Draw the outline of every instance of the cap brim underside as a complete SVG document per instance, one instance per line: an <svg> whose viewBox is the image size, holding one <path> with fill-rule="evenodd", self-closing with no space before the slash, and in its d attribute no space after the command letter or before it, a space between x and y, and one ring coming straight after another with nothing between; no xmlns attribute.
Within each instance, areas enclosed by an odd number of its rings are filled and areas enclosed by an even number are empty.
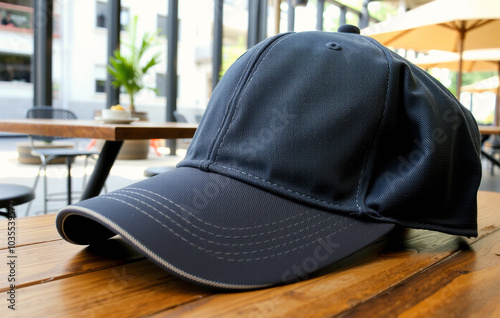
<svg viewBox="0 0 500 318"><path fill-rule="evenodd" d="M347 256L370 244L393 229L395 224L366 222L347 216L319 210L293 202L234 179L192 168L178 168L171 171L98 197L87 200L61 210L57 217L57 228L63 238L77 244L94 244L118 234L149 258L174 275L207 286L226 289L246 289L259 288L294 281Z"/></svg>

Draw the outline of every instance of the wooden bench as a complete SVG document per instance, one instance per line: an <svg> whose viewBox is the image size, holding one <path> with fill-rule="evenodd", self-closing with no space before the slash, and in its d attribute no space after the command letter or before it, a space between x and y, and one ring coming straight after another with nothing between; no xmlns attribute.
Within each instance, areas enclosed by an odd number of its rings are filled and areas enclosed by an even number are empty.
<svg viewBox="0 0 500 318"><path fill-rule="evenodd" d="M405 317L500 317L500 193L480 192L478 196L479 214L479 237L467 238L422 230L406 230L401 236L384 239L349 258L315 274L305 281L267 289L235 293L222 293L206 289L173 277L143 257L118 238L111 239L105 244L93 247L77 246L62 240L55 229L54 214L16 219L15 246L11 251L8 246L7 220L0 222L1 244L0 255L0 289L2 293L0 304L0 317L139 317L179 317L323 317L327 316L382 317L400 316ZM11 289L8 280L9 275L15 278L15 312L8 308ZM13 271L7 264L14 259Z"/></svg>

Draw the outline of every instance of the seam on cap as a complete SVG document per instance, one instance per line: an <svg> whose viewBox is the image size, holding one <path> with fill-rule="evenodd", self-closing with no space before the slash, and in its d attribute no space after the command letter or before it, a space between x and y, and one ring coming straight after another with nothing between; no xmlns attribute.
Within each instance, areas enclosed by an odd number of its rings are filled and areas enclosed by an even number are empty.
<svg viewBox="0 0 500 318"><path fill-rule="evenodd" d="M412 227L430 230L437 230L443 232L449 231L448 233L457 235L457 231L463 232L464 231L469 231L477 233L477 228L461 227L461 228L449 226L441 224L418 222L407 220L403 220L391 217L383 216L377 213L373 213L368 216L375 220L399 224L408 227ZM354 35L362 38L366 41L370 42L382 52L388 62L389 72L391 69L391 64L388 60L394 60L394 55L398 54L389 50L385 51L385 47L374 39L369 37L358 35ZM450 97L455 98L440 82L435 80L426 73L421 70L422 69L417 68L418 71L433 80L433 82L438 84L438 86L442 92ZM387 110L387 102L389 94L389 85L387 86L386 99L385 107L377 133L374 139L374 143L380 131L380 127L385 117ZM454 106L457 106L461 113L466 109L462 104L458 102L454 102ZM388 81L391 79L389 74ZM467 118L467 116L463 116L463 118ZM373 149L373 143L371 144ZM463 235L461 232L459 235Z"/></svg>
<svg viewBox="0 0 500 318"><path fill-rule="evenodd" d="M238 259L232 259L220 255L241 255L254 254L258 252L271 250L284 245L301 240L304 238L299 238L293 241L284 243L279 245L260 250L240 253L231 253L229 252L225 253L207 249L190 241L166 225L158 219L145 211L129 202L116 198L107 196L103 196L100 198L117 201L129 206L155 221L156 223L165 228L175 236L193 247L213 256L218 259L234 262L244 262L259 261L287 254L306 247L319 241L319 239L316 239L310 242L297 247L274 254L256 258ZM321 232L325 231L335 225L344 221L347 218L343 218L342 220L307 236L308 237L314 236ZM356 223L354 219L351 223L340 229L327 235L332 235L344 230Z"/></svg>
<svg viewBox="0 0 500 318"><path fill-rule="evenodd" d="M210 286L220 288L226 288L242 290L252 288L262 288L274 285L272 284L237 284L223 283L202 278L184 271L168 262L139 241L123 228L116 223L101 214L89 209L76 206L73 206L77 211L87 213L84 216L98 222L101 222L113 231L121 236L128 241L154 261L174 273L191 281ZM72 215L80 215L76 213L69 213L64 216L63 224L66 218ZM71 242L67 237L66 239ZM63 227L63 233L64 231L64 225Z"/></svg>
<svg viewBox="0 0 500 318"><path fill-rule="evenodd" d="M224 165L217 163L212 163L225 169L234 171L250 177L262 182L264 182L269 185L277 187L286 191L303 197L318 202L326 204L331 206L340 207L340 205L335 203L324 200L319 199L296 191L285 187L276 183L271 183L271 182L267 180L251 174L234 168L228 167Z"/></svg>
<svg viewBox="0 0 500 318"><path fill-rule="evenodd" d="M229 105L233 99L238 89L240 83L243 79L243 76L240 76L238 82L235 86L231 95L226 104L225 109L225 114L227 115L229 111ZM217 141L218 138L214 138L213 142L209 148L207 155L206 160L209 160L211 156L212 151L209 149L212 149ZM248 66L253 60L254 56L260 51L256 49L250 57L247 63L246 64L244 69L246 69ZM225 119L221 120L220 125L217 131L216 136L221 132L224 125ZM263 43L259 44L263 46Z"/></svg>
<svg viewBox="0 0 500 318"><path fill-rule="evenodd" d="M136 200L154 210L161 215L166 218L172 223L182 228L182 230L186 232L197 239L219 246L234 247L243 247L264 244L292 236L296 235L317 226L330 221L329 219L322 220L306 227L288 234L272 238L267 240L248 243L242 243L232 244L216 242L198 235L187 229L167 215L150 205L146 202L135 197L124 195L120 195L127 198ZM244 236L225 236L206 231L207 230L202 229L181 217L181 219L200 231L210 235L214 237L226 239L245 239L280 232L289 228L300 225L320 216L319 215L288 226L264 233L255 234ZM223 253L223 255L234 255L254 253L267 250L270 250L278 246L273 246L268 248L267 248L253 252L254 251L239 253ZM317 234L343 222L345 218L327 227L305 237L309 237ZM178 213L172 209L156 201L156 202L176 215L180 217ZM285 242L278 245L279 246L290 244L291 242ZM293 242L304 238L304 237L293 240ZM122 202L127 202L122 200L118 199ZM215 252L219 254L223 252Z"/></svg>
<svg viewBox="0 0 500 318"><path fill-rule="evenodd" d="M200 222L208 226L219 229L226 230L238 231L254 229L266 227L271 226L288 221L301 216L311 213L311 210L308 210L292 217L287 218L277 221L269 223L261 224L256 226L250 227L244 227L240 228L236 227L223 227L212 224L201 219L194 214L185 209L181 206L168 198L161 195L157 193L141 188L128 187L125 189L129 189L143 191L150 194L155 195L169 202ZM119 189L115 191L124 191L124 189Z"/></svg>
<svg viewBox="0 0 500 318"><path fill-rule="evenodd" d="M226 239L243 239L250 238L267 235L282 231L308 222L320 216L320 213L304 220L265 232L257 233L250 235L223 235L214 233L206 230L198 226L191 222L176 211L164 204L146 195L131 191L119 191L121 192L127 192L141 196L151 200L153 202L167 209L171 212L189 225L196 229L200 231L208 234L215 237ZM177 225L181 227L186 231L191 234L197 237L198 236L185 229L182 225L177 222L173 220L167 215L163 213L154 207L149 205L146 201L141 200L135 197L128 195L117 193L118 191L112 193L112 195L121 196L135 200L147 205L160 214L170 220ZM317 223L313 225L308 226L306 229L324 222L324 221ZM297 231L290 234L296 234L302 231ZM106 196L111 198L111 194ZM206 240L201 238L199 239Z"/></svg>
<svg viewBox="0 0 500 318"><path fill-rule="evenodd" d="M363 167L358 181L358 185L356 194L356 198L355 202L358 209L358 213L362 215L362 209L359 200L362 182L365 173L368 160L371 156L375 143L378 138L382 124L384 120L387 110L387 105L389 90L389 82L391 77L390 73L391 69L390 63L387 56L383 50L379 47L373 44L373 42L369 41L363 36L358 36L359 38L377 48L381 52L385 59L387 63L387 76L386 91L384 103L384 107L376 132L367 152L365 156Z"/></svg>
<svg viewBox="0 0 500 318"><path fill-rule="evenodd" d="M219 258L227 261L236 262L244 262L259 261L284 255L295 251L311 245L317 243L326 237L336 234L347 229L357 222L353 221L351 223L340 229L332 233L331 233L324 237L318 238L315 240L292 249L281 252L274 254L262 257L253 258L245 259L236 259L217 257ZM319 231L316 233L311 234L311 236L315 234L319 233ZM328 229L327 227L325 230Z"/></svg>
<svg viewBox="0 0 500 318"><path fill-rule="evenodd" d="M245 94L252 81L254 77L258 72L262 64L266 59L267 57L271 52L280 42L289 37L289 36L294 34L295 33L290 33L292 34L285 35L280 38L274 43L269 47L269 49L266 54L256 67L255 71L244 88L236 104L233 115L230 122L229 123L228 128L223 137L216 152L216 156L215 161L218 161L219 156L219 152L223 145L226 137L231 129L241 100Z"/></svg>

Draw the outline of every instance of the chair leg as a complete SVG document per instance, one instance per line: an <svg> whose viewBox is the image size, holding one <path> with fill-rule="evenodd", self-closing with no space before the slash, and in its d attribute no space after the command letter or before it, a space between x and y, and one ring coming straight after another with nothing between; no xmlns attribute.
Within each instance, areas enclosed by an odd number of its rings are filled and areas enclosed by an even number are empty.
<svg viewBox="0 0 500 318"><path fill-rule="evenodd" d="M13 205L9 205L7 208L7 217L10 218L10 217L17 218L16 212L15 211L13 207Z"/></svg>
<svg viewBox="0 0 500 318"><path fill-rule="evenodd" d="M70 205L71 205L72 201L72 193L71 174L71 162L73 158L73 157L68 156L66 157L67 173L67 204Z"/></svg>
<svg viewBox="0 0 500 318"><path fill-rule="evenodd" d="M86 170L88 161L88 157L90 156L85 156L84 165L84 169L83 169L84 171L82 181L82 189L84 189L86 184L87 179Z"/></svg>
<svg viewBox="0 0 500 318"><path fill-rule="evenodd" d="M33 189L35 192L39 179L42 168L42 165L40 165L39 168L37 175L34 182ZM32 200L28 203L26 211L25 216L28 216L30 211L33 200Z"/></svg>
<svg viewBox="0 0 500 318"><path fill-rule="evenodd" d="M47 214L48 210L48 191L47 186L48 188L47 171L47 166L45 161L43 164L43 169L44 173L43 180L44 185L43 186L43 191L44 209L44 214Z"/></svg>
<svg viewBox="0 0 500 318"><path fill-rule="evenodd" d="M493 176L494 176L494 170L495 166L492 162L491 164L490 175ZM491 152L491 156L494 157L495 157L495 153L497 153L494 150Z"/></svg>
<svg viewBox="0 0 500 318"><path fill-rule="evenodd" d="M16 212L15 211L12 205L9 202L9 205L5 208L6 210L5 212L1 211L0 212L0 216L3 216L7 218L17 218Z"/></svg>

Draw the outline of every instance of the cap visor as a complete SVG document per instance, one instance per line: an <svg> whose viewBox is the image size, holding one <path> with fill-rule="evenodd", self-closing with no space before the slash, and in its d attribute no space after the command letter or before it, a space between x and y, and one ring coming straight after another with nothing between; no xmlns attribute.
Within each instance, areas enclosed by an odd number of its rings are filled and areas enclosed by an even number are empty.
<svg viewBox="0 0 500 318"><path fill-rule="evenodd" d="M193 168L179 168L112 192L62 209L57 216L57 229L63 238L75 244L94 244L118 234L149 258L174 275L210 287L235 290L259 288L303 279L310 273L339 260L370 244L393 229L395 224L365 222L348 216L323 211L296 203L231 178Z"/></svg>

